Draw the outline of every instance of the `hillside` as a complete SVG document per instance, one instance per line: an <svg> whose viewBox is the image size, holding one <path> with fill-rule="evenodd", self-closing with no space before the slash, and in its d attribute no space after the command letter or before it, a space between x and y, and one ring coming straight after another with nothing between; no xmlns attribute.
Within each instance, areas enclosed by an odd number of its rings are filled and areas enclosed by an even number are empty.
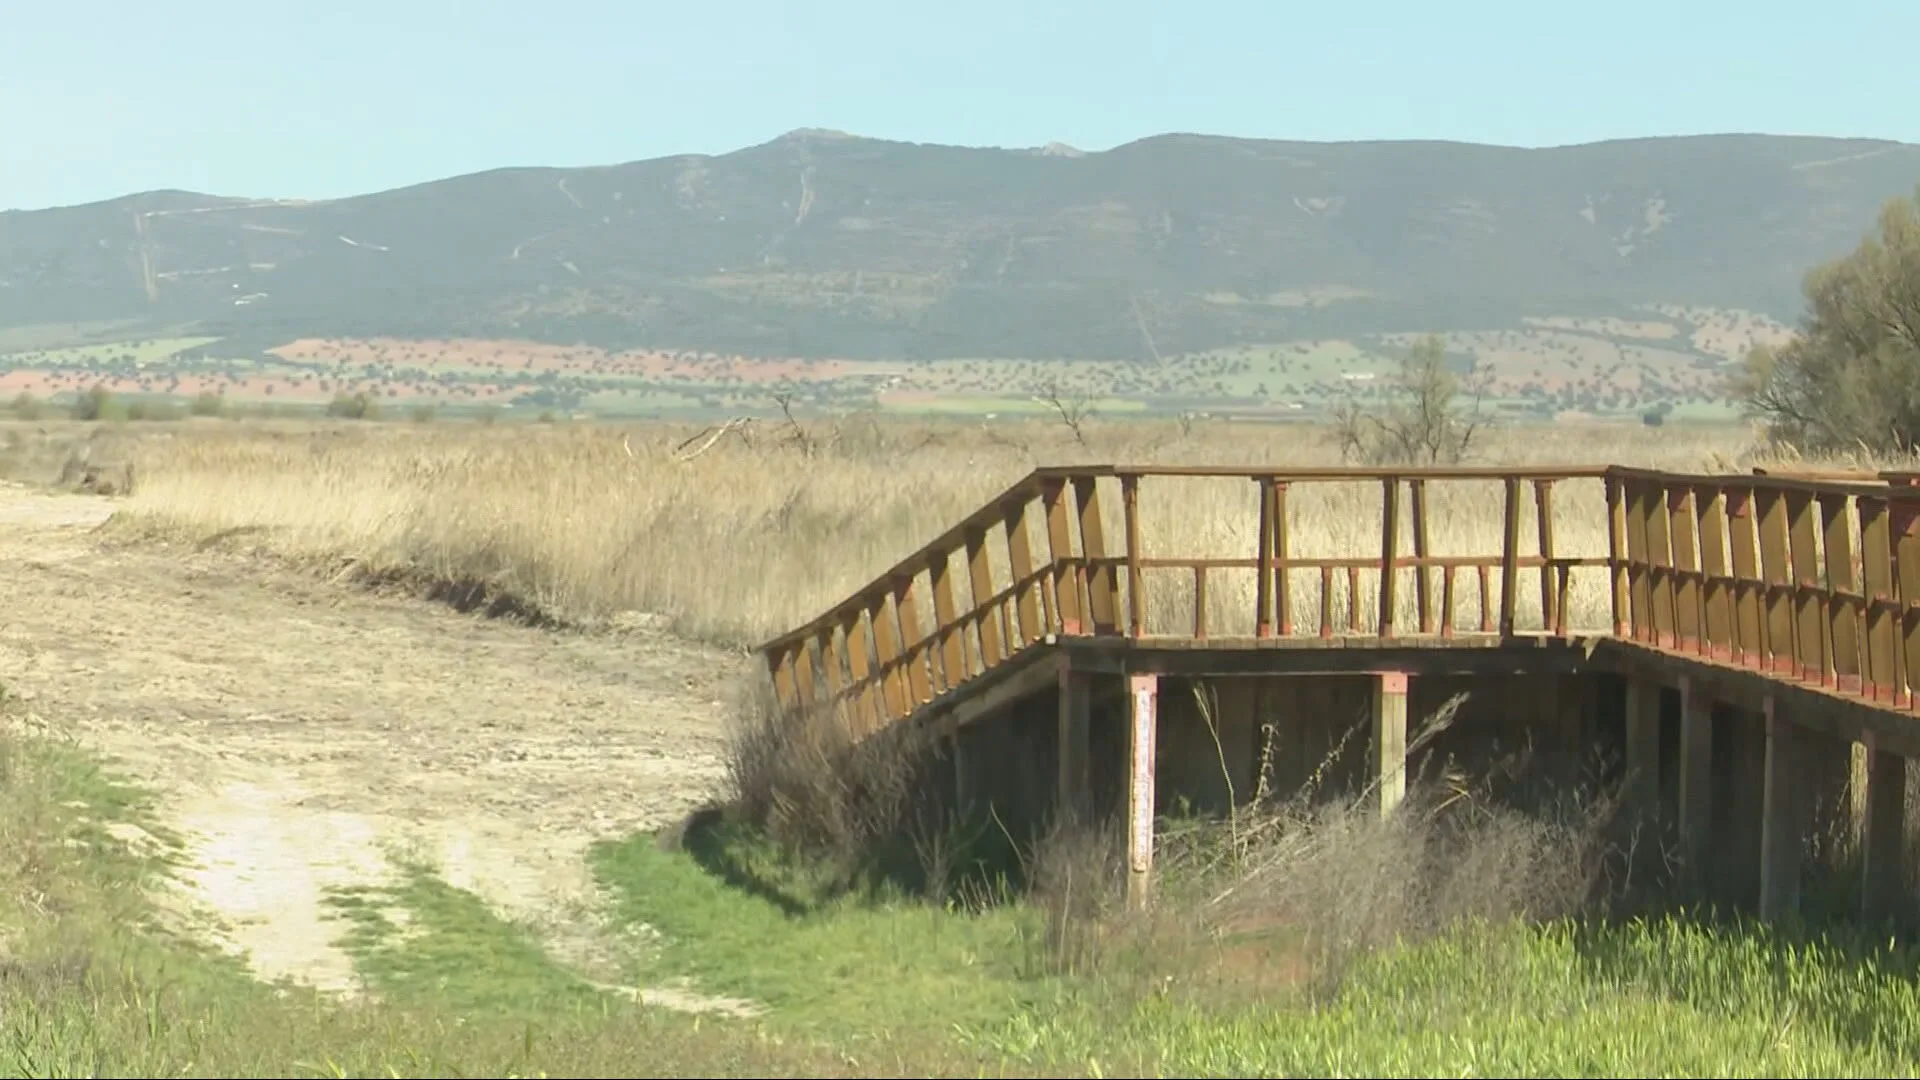
<svg viewBox="0 0 1920 1080"><path fill-rule="evenodd" d="M1153 360L1291 343L1347 343L1362 353L1408 331L1478 334L1483 355L1504 348L1589 371L1580 342L1626 342L1680 340L1665 367L1716 363L1736 348L1702 346L1701 334L1739 337L1796 315L1801 274L1855 244L1883 202L1920 182L1920 146L1873 141L1736 135L1638 140L1533 150L1446 143L1296 143L1166 134L1098 153L942 147L801 131L737 152L580 169L511 168L347 199L299 204L159 191L86 206L0 214L0 345L28 348L141 338L221 342L224 355L250 356L303 339L511 339L563 346L886 363L987 358ZM1667 309L1665 328L1639 326L1651 305Z"/></svg>

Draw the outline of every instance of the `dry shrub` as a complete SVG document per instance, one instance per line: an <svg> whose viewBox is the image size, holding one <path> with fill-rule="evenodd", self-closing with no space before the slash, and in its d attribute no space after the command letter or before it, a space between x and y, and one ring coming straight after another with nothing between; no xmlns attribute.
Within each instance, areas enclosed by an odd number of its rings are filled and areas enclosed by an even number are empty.
<svg viewBox="0 0 1920 1080"><path fill-rule="evenodd" d="M1153 900L1144 910L1125 910L1114 883L1124 871L1119 839L1108 830L1062 826L1034 849L1030 879L1047 923L1047 961L1054 970L1131 977L1160 991L1174 984L1267 994L1334 989L1354 962L1383 947L1425 939L1469 921L1546 920L1577 914L1603 895L1617 804L1591 791L1568 787L1522 811L1507 789L1529 765L1505 761L1471 784L1458 774L1409 776L1407 795L1395 812L1382 817L1373 790L1330 797L1312 787L1286 798L1246 807L1224 821L1169 822L1158 839ZM1452 709L1443 709L1414 737L1413 754L1449 723Z"/></svg>
<svg viewBox="0 0 1920 1080"><path fill-rule="evenodd" d="M927 808L922 781L933 751L929 737L902 729L855 741L847 714L826 704L795 713L780 708L765 680L749 680L732 715L728 740L729 812L790 851L827 859L845 880L861 872L887 845L912 834Z"/></svg>

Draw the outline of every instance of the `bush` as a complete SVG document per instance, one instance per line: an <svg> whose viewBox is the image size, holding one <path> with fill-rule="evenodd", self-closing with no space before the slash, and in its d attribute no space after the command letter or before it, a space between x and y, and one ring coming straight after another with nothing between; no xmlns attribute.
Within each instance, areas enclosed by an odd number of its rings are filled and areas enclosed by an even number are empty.
<svg viewBox="0 0 1920 1080"><path fill-rule="evenodd" d="M105 420L126 419L126 408L102 385L97 384L76 397L71 409L73 419L84 422Z"/></svg>
<svg viewBox="0 0 1920 1080"><path fill-rule="evenodd" d="M1808 304L1797 337L1779 348L1760 346L1750 352L1735 390L1776 440L1806 451L1856 450L1910 452L1920 446L1920 192L1910 198L1890 201L1879 217L1877 235L1869 234L1853 253L1813 269L1802 286Z"/></svg>
<svg viewBox="0 0 1920 1080"><path fill-rule="evenodd" d="M337 394L325 409L328 417L358 420L377 420L381 411L379 405L372 396L362 391L352 394Z"/></svg>
<svg viewBox="0 0 1920 1080"><path fill-rule="evenodd" d="M35 396L27 392L22 392L15 397L11 404L11 408L17 418L30 421L38 419L42 413L42 404Z"/></svg>
<svg viewBox="0 0 1920 1080"><path fill-rule="evenodd" d="M198 394L191 402L189 410L192 415L198 417L218 417L226 414L227 404L222 394L210 391Z"/></svg>

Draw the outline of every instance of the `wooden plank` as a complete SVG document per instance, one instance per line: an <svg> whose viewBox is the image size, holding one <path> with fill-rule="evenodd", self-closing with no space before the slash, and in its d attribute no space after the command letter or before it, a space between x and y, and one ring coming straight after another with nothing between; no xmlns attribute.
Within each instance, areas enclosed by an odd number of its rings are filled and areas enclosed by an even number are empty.
<svg viewBox="0 0 1920 1080"><path fill-rule="evenodd" d="M1675 611L1674 620L1675 647L1687 651L1701 651L1701 592L1697 575L1699 568L1692 489L1688 485L1668 489L1667 502Z"/></svg>
<svg viewBox="0 0 1920 1080"><path fill-rule="evenodd" d="M1795 625L1790 587L1791 579L1788 511L1783 491L1762 490L1755 493L1758 510L1757 524L1762 579L1768 587L1765 601L1766 669L1779 674L1786 674L1795 670Z"/></svg>
<svg viewBox="0 0 1920 1080"><path fill-rule="evenodd" d="M1074 489L1079 511L1080 532L1084 556L1086 561L1084 578L1087 589L1087 611L1095 634L1110 634L1118 632L1119 584L1115 568L1110 565L1093 565L1107 558L1097 484L1094 477L1082 476L1074 479Z"/></svg>
<svg viewBox="0 0 1920 1080"><path fill-rule="evenodd" d="M1288 485L1283 481L1274 485L1268 496L1272 501L1273 539L1273 568L1275 577L1274 600L1277 611L1278 631L1282 637L1293 634L1293 618L1291 602L1291 575L1290 532L1288 514Z"/></svg>
<svg viewBox="0 0 1920 1080"><path fill-rule="evenodd" d="M1861 628L1863 613L1857 600L1834 596L1833 592L1858 593L1860 589L1852 547L1850 501L1848 495L1821 495L1817 500L1821 527L1828 599L1825 612L1828 650L1822 680L1844 692L1857 693L1862 692Z"/></svg>
<svg viewBox="0 0 1920 1080"><path fill-rule="evenodd" d="M1677 643L1676 622L1677 606L1670 516L1667 487L1660 485L1649 489L1647 496L1647 550L1650 567L1652 642L1662 648L1674 648Z"/></svg>
<svg viewBox="0 0 1920 1080"><path fill-rule="evenodd" d="M1042 487L1050 555L1054 568L1049 591L1056 617L1048 622L1051 628L1062 634L1077 635L1084 631L1081 605L1074 567L1075 562L1068 504L1063 480L1049 480Z"/></svg>
<svg viewBox="0 0 1920 1080"><path fill-rule="evenodd" d="M960 625L952 577L952 560L950 554L934 558L929 564L929 581L932 589L940 657L938 687L943 692L965 681L970 675L967 667L964 628Z"/></svg>
<svg viewBox="0 0 1920 1080"><path fill-rule="evenodd" d="M1888 500L1862 497L1857 502L1861 538L1864 593L1870 603L1865 616L1866 668L1864 675L1864 693L1873 701L1892 704L1898 701L1898 666L1899 626Z"/></svg>
<svg viewBox="0 0 1920 1080"><path fill-rule="evenodd" d="M1920 502L1899 498L1891 503L1890 529L1895 543L1895 571L1899 598L1902 605L1900 624L1901 645L1897 658L1900 663L1900 672L1896 679L1897 703L1912 705L1920 700L1913 690L1920 681Z"/></svg>
<svg viewBox="0 0 1920 1080"><path fill-rule="evenodd" d="M1789 562L1794 589L1793 604L1796 672L1803 681L1825 683L1826 667L1824 603L1815 501L1811 493L1793 491L1785 496L1789 529Z"/></svg>
<svg viewBox="0 0 1920 1080"><path fill-rule="evenodd" d="M1704 609L1703 636L1706 654L1716 659L1729 660L1733 654L1735 629L1734 616L1734 589L1729 581L1727 500L1724 491L1716 486L1701 486L1694 490L1694 505L1698 518L1698 541L1700 552L1700 570L1707 579L1703 586L1702 604Z"/></svg>
<svg viewBox="0 0 1920 1080"><path fill-rule="evenodd" d="M874 631L876 665L880 675L882 713L881 718L883 725L908 715L911 710L908 705L910 692L906 684L901 663L903 652L893 592L887 592L874 596L867 611Z"/></svg>
<svg viewBox="0 0 1920 1080"><path fill-rule="evenodd" d="M1397 547L1399 531L1399 479L1390 476L1382 480L1383 513L1377 633L1382 638L1393 638L1397 599Z"/></svg>
<svg viewBox="0 0 1920 1080"><path fill-rule="evenodd" d="M1275 482L1272 477L1259 477L1255 598L1255 636L1263 638L1272 636L1274 631L1274 607L1272 593L1274 578L1273 554L1275 529L1273 489Z"/></svg>
<svg viewBox="0 0 1920 1080"><path fill-rule="evenodd" d="M1028 501L1023 499L1008 504L1004 520L1011 582L1018 582L1032 578L1035 569L1027 523ZM1009 639L1010 652L1040 639L1046 632L1041 621L1040 604L1041 582L1034 580L1017 590L1015 628Z"/></svg>
<svg viewBox="0 0 1920 1080"><path fill-rule="evenodd" d="M850 614L845 621L845 637L850 678L852 683L852 709L859 729L863 731L876 730L884 721L883 705L878 686L873 677L873 644L868 612L862 608Z"/></svg>
<svg viewBox="0 0 1920 1080"><path fill-rule="evenodd" d="M1649 546L1648 523L1652 486L1645 481L1622 481L1626 494L1625 542L1629 588L1629 635L1635 640L1653 643L1651 560L1648 553Z"/></svg>
<svg viewBox="0 0 1920 1080"><path fill-rule="evenodd" d="M1869 732L1864 742L1867 760L1866 787L1860 846L1862 855L1862 920L1873 930L1906 913L1909 903L1906 895L1904 826L1908 759L1884 749L1876 736Z"/></svg>
<svg viewBox="0 0 1920 1080"><path fill-rule="evenodd" d="M817 701L816 675L817 669L816 644L812 636L795 643L793 670L797 697L797 708L810 710Z"/></svg>
<svg viewBox="0 0 1920 1080"><path fill-rule="evenodd" d="M1766 653L1766 626L1762 593L1758 584L1762 580L1759 563L1754 502L1752 490L1744 487L1725 491L1728 519L1728 540L1732 575L1737 583L1734 588L1733 662L1748 666L1764 666Z"/></svg>
<svg viewBox="0 0 1920 1080"><path fill-rule="evenodd" d="M977 673L998 665L1007 655L1002 642L1000 612L987 606L996 593L994 586L988 550L986 529L982 527L968 532L964 541L968 562L969 580L978 653Z"/></svg>
<svg viewBox="0 0 1920 1080"><path fill-rule="evenodd" d="M919 705L932 700L933 694L929 675L933 653L930 635L926 634L918 615L917 578L896 579L893 594L894 609L899 620L902 635L905 678L901 688L908 696L907 714Z"/></svg>
<svg viewBox="0 0 1920 1080"><path fill-rule="evenodd" d="M799 709L800 703L795 672L795 655L791 648L768 649L765 654L778 703L784 710Z"/></svg>
<svg viewBox="0 0 1920 1080"><path fill-rule="evenodd" d="M1630 581L1629 570L1628 527L1624 481L1610 475L1605 481L1605 497L1608 510L1609 566L1610 597L1614 635L1621 638L1632 637Z"/></svg>
<svg viewBox="0 0 1920 1080"><path fill-rule="evenodd" d="M1380 672L1373 680L1371 759L1377 811L1383 817L1391 815L1404 801L1406 790L1406 770L1409 679L1405 672Z"/></svg>
<svg viewBox="0 0 1920 1080"><path fill-rule="evenodd" d="M1144 557L1139 516L1139 477L1125 473L1121 478L1127 571L1127 596L1129 635L1135 638L1144 636L1146 629L1146 615L1144 581L1140 560Z"/></svg>

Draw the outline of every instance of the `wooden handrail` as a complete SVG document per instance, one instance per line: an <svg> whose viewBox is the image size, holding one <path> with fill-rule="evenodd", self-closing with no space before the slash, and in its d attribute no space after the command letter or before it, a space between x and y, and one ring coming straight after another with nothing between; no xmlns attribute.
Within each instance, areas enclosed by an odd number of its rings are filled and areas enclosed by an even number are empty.
<svg viewBox="0 0 1920 1080"><path fill-rule="evenodd" d="M1038 468L818 617L761 646L778 691L789 707L820 700L853 701L873 725L892 722L1046 639L1081 635L1148 639L1150 581L1170 570L1191 578L1192 610L1178 623L1196 638L1208 637L1209 573L1254 571L1254 636L1343 635L1386 638L1402 633L1398 575L1411 571L1419 632L1455 635L1456 578L1464 571L1478 578L1479 634L1569 633L1568 588L1575 570L1606 570L1613 634L1665 649L1706 655L1911 705L1920 675L1920 473L1827 471L1690 474L1624 466L1332 468L1089 465ZM1258 485L1257 547L1245 556L1199 558L1156 549L1141 520L1142 489L1153 479L1244 479ZM1382 511L1380 545L1371 553L1303 557L1289 547L1288 489L1304 483L1378 484ZM1433 483L1497 481L1505 492L1498 552L1435 556L1426 539ZM1555 485L1576 479L1605 482L1607 554L1568 556L1555 549ZM1319 619L1295 626L1293 575L1319 576ZM1103 481L1119 485L1121 534L1110 538L1101 505ZM1538 575L1539 611L1521 610L1522 573ZM1381 583L1370 612L1360 611L1363 574ZM1345 594L1346 625L1336 627L1336 593ZM1434 611L1429 576L1440 572L1439 612ZM995 558L1014 580L997 588ZM956 578L971 596L956 599Z"/></svg>

